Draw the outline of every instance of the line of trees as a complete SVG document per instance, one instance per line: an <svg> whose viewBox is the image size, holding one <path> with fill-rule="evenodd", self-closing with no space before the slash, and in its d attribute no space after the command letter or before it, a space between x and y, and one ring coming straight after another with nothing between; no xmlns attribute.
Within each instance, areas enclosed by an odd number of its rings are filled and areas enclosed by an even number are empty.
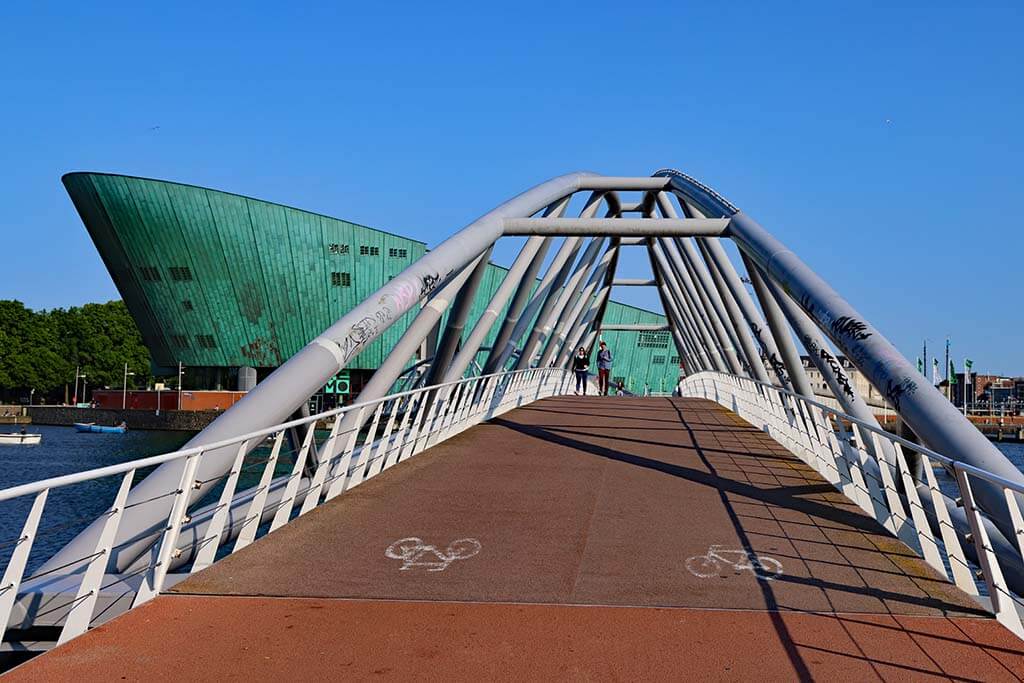
<svg viewBox="0 0 1024 683"><path fill-rule="evenodd" d="M79 380L78 400L84 400L82 385L87 383L88 388L122 388L125 363L134 376L129 378L128 387L146 387L150 380L150 356L136 325L122 300L62 309L32 311L16 300L0 300L0 400L13 403L27 402L32 394L34 402L58 403L73 400L76 367L85 378Z"/></svg>

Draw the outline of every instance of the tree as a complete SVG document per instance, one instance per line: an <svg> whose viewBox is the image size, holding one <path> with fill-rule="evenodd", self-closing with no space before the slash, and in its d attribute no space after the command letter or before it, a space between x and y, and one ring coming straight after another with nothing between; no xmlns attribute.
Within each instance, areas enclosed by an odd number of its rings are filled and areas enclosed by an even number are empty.
<svg viewBox="0 0 1024 683"><path fill-rule="evenodd" d="M120 301L35 312L28 309L19 301L0 300L0 398L17 401L24 398L32 388L40 399L63 400L65 386L74 384L75 366L80 366L91 387L121 387L123 380L124 364L128 363L129 371L135 373L135 384L144 386L150 378L150 357L139 332L124 303Z"/></svg>

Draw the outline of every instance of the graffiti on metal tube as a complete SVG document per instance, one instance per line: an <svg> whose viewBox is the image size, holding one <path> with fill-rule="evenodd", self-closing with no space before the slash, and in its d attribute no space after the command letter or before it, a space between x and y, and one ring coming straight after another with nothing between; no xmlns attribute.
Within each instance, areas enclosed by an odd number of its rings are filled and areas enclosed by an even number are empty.
<svg viewBox="0 0 1024 683"><path fill-rule="evenodd" d="M339 345L343 363L346 363L354 357L365 343L371 340L377 335L379 328L377 321L373 318L369 317L365 317L354 324Z"/></svg>
<svg viewBox="0 0 1024 683"><path fill-rule="evenodd" d="M887 380L885 395L896 411L900 410L901 399L905 396L913 395L917 389L917 384L912 378L907 377L896 383L891 379Z"/></svg>
<svg viewBox="0 0 1024 683"><path fill-rule="evenodd" d="M819 350L819 357L830 367L837 382L845 395L851 398L854 398L854 392L848 377L835 356L823 348Z"/></svg>
<svg viewBox="0 0 1024 683"><path fill-rule="evenodd" d="M435 272L435 273L422 275L421 284L420 297L424 296L431 292L437 286L441 279L439 274Z"/></svg>
<svg viewBox="0 0 1024 683"><path fill-rule="evenodd" d="M867 325L863 322L855 319L849 316L843 316L834 320L831 324L831 329L836 336L846 335L855 340L862 341L872 336L872 332L867 332Z"/></svg>

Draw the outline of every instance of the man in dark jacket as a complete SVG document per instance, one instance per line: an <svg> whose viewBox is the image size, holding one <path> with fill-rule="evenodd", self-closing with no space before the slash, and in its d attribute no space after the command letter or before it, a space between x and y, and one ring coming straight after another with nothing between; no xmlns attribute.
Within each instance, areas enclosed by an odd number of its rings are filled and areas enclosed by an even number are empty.
<svg viewBox="0 0 1024 683"><path fill-rule="evenodd" d="M599 345L599 351L597 355L599 390L599 394L607 396L608 392L610 372L612 368L613 358L611 351L607 347L605 342L601 341Z"/></svg>

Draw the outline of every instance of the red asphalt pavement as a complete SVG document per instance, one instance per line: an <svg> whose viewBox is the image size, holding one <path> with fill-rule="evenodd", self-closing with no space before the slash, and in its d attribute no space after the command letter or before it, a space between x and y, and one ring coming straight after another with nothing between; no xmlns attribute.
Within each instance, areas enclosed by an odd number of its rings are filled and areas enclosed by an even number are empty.
<svg viewBox="0 0 1024 683"><path fill-rule="evenodd" d="M1014 680L1024 676L1024 645L779 444L716 404L692 399L562 398L517 409L410 459L178 585L172 592L12 671L12 680L134 680L164 677L198 680L336 679L381 676L458 680L474 678L593 679L671 678L888 680L934 676L971 680ZM755 575L748 549L764 567Z"/></svg>

